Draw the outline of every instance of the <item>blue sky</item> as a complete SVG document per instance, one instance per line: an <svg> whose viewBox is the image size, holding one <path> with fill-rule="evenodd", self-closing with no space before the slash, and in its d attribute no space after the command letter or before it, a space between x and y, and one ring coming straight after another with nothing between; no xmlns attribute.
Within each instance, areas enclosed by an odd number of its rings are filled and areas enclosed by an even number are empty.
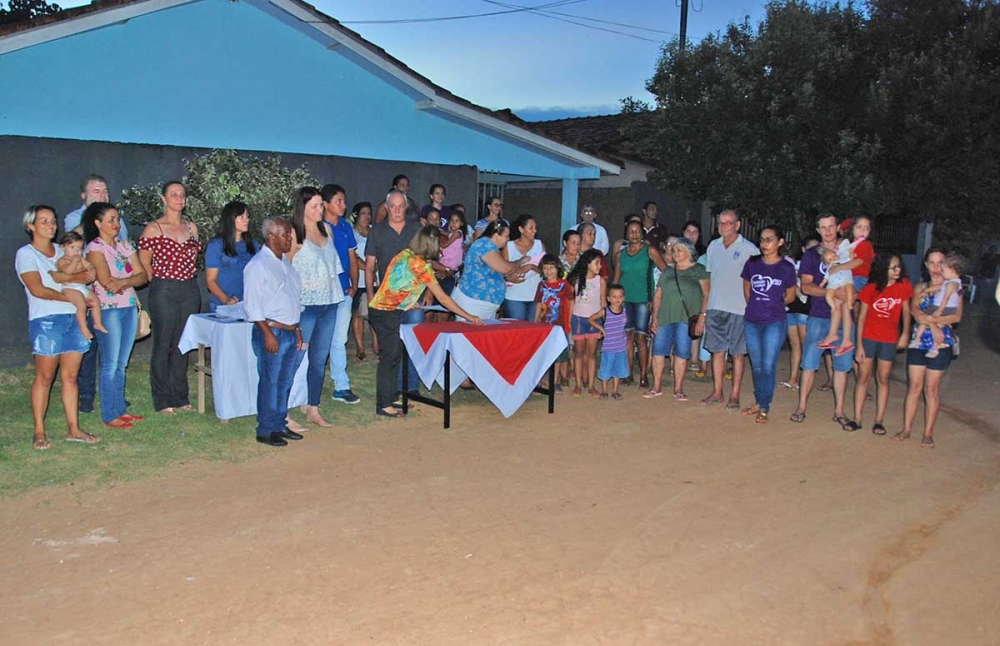
<svg viewBox="0 0 1000 646"><path fill-rule="evenodd" d="M674 37L679 30L680 0L475 0L311 0L315 6L379 46L437 84L474 103L493 109L509 108L527 120L615 113L619 110L619 100L627 96L651 100L643 85L654 71L662 43ZM688 39L694 42L748 15L755 23L764 15L764 0L689 0ZM585 27L524 11L456 20L375 24L360 21L440 18L505 11L516 5L535 7L548 4L550 10L564 13L557 17L638 36L645 40ZM580 16L668 32L646 31L584 20ZM86 3L69 1L61 5L66 8Z"/></svg>

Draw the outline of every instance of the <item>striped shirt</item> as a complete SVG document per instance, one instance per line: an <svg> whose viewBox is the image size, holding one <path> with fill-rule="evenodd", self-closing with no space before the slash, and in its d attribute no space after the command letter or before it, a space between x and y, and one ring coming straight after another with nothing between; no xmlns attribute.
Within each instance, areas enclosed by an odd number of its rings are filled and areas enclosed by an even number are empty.
<svg viewBox="0 0 1000 646"><path fill-rule="evenodd" d="M625 330L627 316L624 308L617 315L608 306L605 310L604 322L605 336L602 351L606 353L621 352L626 351L627 338Z"/></svg>

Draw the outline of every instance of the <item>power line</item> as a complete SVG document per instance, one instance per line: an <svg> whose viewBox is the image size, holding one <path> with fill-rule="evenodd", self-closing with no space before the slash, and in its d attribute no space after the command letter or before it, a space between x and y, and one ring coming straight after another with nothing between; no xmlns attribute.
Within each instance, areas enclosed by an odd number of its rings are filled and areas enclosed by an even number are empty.
<svg viewBox="0 0 1000 646"><path fill-rule="evenodd" d="M493 0L482 0L487 3L505 7L516 7L520 9L539 16L572 24L586 28L624 36L639 40L659 44L663 41L643 37L637 35L584 23L578 22L550 14L558 14L561 12L550 12L542 10L538 8L522 7L518 5L513 5ZM600 22L606 22L575 15L574 17L586 20L594 20ZM625 26L634 29L639 29L641 28L630 25ZM562 15L573 15L571 14L559 14Z"/></svg>
<svg viewBox="0 0 1000 646"><path fill-rule="evenodd" d="M550 14L574 18L632 29L670 35L676 35L676 33L668 31L611 21L584 16L549 10L541 11L539 7L539 13ZM484 0L482 1L500 6L513 7L517 7L520 5L514 5L497 2L490 0Z"/></svg>
<svg viewBox="0 0 1000 646"><path fill-rule="evenodd" d="M584 0L561 0L533 7L508 8L508 10L482 13L451 16L424 18L408 18L385 20L364 20L338 21L342 24L405 24L438 22L459 20L533 11L537 9L546 9L552 7L558 7L586 1ZM328 22L326 21L305 21L309 22Z"/></svg>

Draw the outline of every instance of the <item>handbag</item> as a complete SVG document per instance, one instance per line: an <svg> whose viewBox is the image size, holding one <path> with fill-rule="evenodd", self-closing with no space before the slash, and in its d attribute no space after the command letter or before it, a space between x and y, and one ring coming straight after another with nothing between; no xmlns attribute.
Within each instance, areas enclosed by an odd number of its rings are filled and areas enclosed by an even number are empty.
<svg viewBox="0 0 1000 646"><path fill-rule="evenodd" d="M678 272L675 265L675 267L673 267L675 280L678 289L678 293L681 299L685 314L688 318L688 334L691 339L698 339L703 335L696 332L696 328L700 318L700 314L692 316L690 313L683 296L679 283Z"/></svg>
<svg viewBox="0 0 1000 646"><path fill-rule="evenodd" d="M369 314L369 306L367 297L367 293L359 300L359 305L357 311L358 316L363 320L368 320Z"/></svg>
<svg viewBox="0 0 1000 646"><path fill-rule="evenodd" d="M142 308L141 304L137 298L138 315L135 340L140 340L150 335L151 333L151 319L149 313Z"/></svg>

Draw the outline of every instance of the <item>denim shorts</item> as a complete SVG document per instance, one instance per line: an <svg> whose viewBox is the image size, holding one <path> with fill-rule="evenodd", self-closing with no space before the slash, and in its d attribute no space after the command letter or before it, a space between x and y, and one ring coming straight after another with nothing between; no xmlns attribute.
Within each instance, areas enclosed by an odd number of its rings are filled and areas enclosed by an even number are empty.
<svg viewBox="0 0 1000 646"><path fill-rule="evenodd" d="M805 327L808 319L808 314L804 313L794 313L790 312L786 314L786 318L788 327Z"/></svg>
<svg viewBox="0 0 1000 646"><path fill-rule="evenodd" d="M894 361L897 348L895 343L875 341L863 338L862 343L866 358L869 359L877 359L880 361L890 362Z"/></svg>
<svg viewBox="0 0 1000 646"><path fill-rule="evenodd" d="M951 347L939 349L939 354L933 358L926 357L927 350L910 348L907 352L907 366L924 366L927 370L938 371L946 371L949 367L953 357L953 352Z"/></svg>
<svg viewBox="0 0 1000 646"><path fill-rule="evenodd" d="M34 319L29 321L29 336L33 355L56 356L66 353L86 353L92 342L84 337L77 322L75 314L55 314Z"/></svg>
<svg viewBox="0 0 1000 646"><path fill-rule="evenodd" d="M672 355L687 360L691 358L692 340L688 334L688 326L686 322L661 325L655 334L653 342L653 355L666 357Z"/></svg>
<svg viewBox="0 0 1000 646"><path fill-rule="evenodd" d="M629 374L627 354L624 350L619 352L602 352L599 371L597 377L600 381L607 381L613 378L627 378Z"/></svg>
<svg viewBox="0 0 1000 646"><path fill-rule="evenodd" d="M599 338L601 335L600 331L590 323L588 318L581 317L576 315L572 315L571 320L571 331L574 338Z"/></svg>
<svg viewBox="0 0 1000 646"><path fill-rule="evenodd" d="M649 304L645 302L636 303L624 302L624 308L626 315L626 331L632 331L644 335L648 335L649 323L650 318L649 313Z"/></svg>
<svg viewBox="0 0 1000 646"><path fill-rule="evenodd" d="M869 281L869 277L859 276L853 276L852 278L854 287L856 292L860 292Z"/></svg>
<svg viewBox="0 0 1000 646"><path fill-rule="evenodd" d="M854 351L851 351L839 356L834 353L840 342L839 337L842 332L838 333L838 342L834 344L834 351L817 348L817 344L828 334L830 326L830 319L809 316L806 328L806 333L803 343L803 349L801 365L801 370L815 371L819 369L822 356L824 352L832 352L834 371L843 373L851 372L853 368Z"/></svg>

